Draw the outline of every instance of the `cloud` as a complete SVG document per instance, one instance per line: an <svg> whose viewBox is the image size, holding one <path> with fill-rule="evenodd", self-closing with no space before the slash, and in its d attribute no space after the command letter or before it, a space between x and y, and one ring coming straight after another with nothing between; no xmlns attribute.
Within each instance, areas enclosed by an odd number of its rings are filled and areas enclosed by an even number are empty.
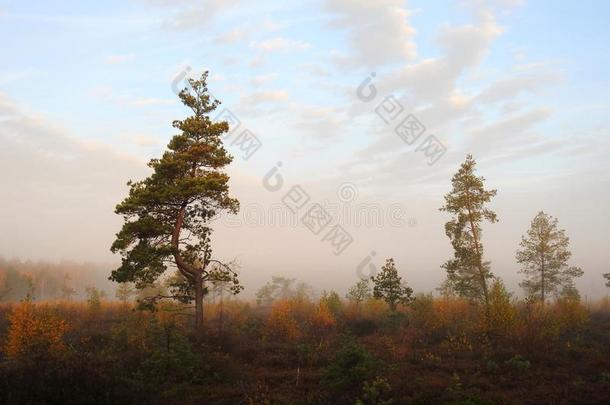
<svg viewBox="0 0 610 405"><path fill-rule="evenodd" d="M250 83L254 86L259 86L268 82L272 80L278 76L277 73L270 73L266 74L258 75L250 79Z"/></svg>
<svg viewBox="0 0 610 405"><path fill-rule="evenodd" d="M232 30L220 35L215 38L215 42L222 44L231 44L241 40L246 36L246 32L242 29L236 28Z"/></svg>
<svg viewBox="0 0 610 405"><path fill-rule="evenodd" d="M290 51L309 49L311 46L310 44L304 41L290 39L282 37L277 37L262 41L253 41L250 46L254 49L261 50L267 52Z"/></svg>
<svg viewBox="0 0 610 405"><path fill-rule="evenodd" d="M324 7L334 15L333 26L347 31L350 53L335 60L345 63L374 67L396 62L403 62L414 59L418 53L414 39L416 31L408 21L409 13L402 0L379 0L375 1L361 0L325 0Z"/></svg>
<svg viewBox="0 0 610 405"><path fill-rule="evenodd" d="M286 90L271 90L267 91L258 91L241 97L241 101L243 102L266 103L270 103L286 101L289 95Z"/></svg>
<svg viewBox="0 0 610 405"><path fill-rule="evenodd" d="M326 140L330 138L342 137L345 123L344 113L339 109L327 107L300 107L301 113L299 119L296 123L295 127L306 132L308 136L310 135L321 140Z"/></svg>
<svg viewBox="0 0 610 405"><path fill-rule="evenodd" d="M159 105L172 105L177 102L173 99L165 99L150 97L152 98L137 98L129 101L129 104L138 107L152 106Z"/></svg>
<svg viewBox="0 0 610 405"><path fill-rule="evenodd" d="M129 142L141 147L159 147L162 143L158 138L150 135L142 134L124 134L119 137L121 140Z"/></svg>
<svg viewBox="0 0 610 405"><path fill-rule="evenodd" d="M89 90L89 94L96 98L108 100L109 99L114 95L114 91L112 87L108 86L97 86L95 87L94 87Z"/></svg>
<svg viewBox="0 0 610 405"><path fill-rule="evenodd" d="M29 78L36 74L38 71L32 68L23 69L14 71L4 71L0 72L0 85L4 85L18 81L24 80Z"/></svg>
<svg viewBox="0 0 610 405"><path fill-rule="evenodd" d="M532 74L515 75L498 80L487 87L477 96L477 101L484 103L488 103L505 102L522 94L527 93L537 94L543 87L546 87L560 83L561 78L557 73L546 71Z"/></svg>
<svg viewBox="0 0 610 405"><path fill-rule="evenodd" d="M180 0L176 1L162 0L143 0L148 4L169 9L171 14L165 21L165 25L168 29L175 30L207 29L209 25L220 14L231 9L243 2L243 0Z"/></svg>
<svg viewBox="0 0 610 405"><path fill-rule="evenodd" d="M503 32L492 13L475 9L473 23L442 27L436 40L441 52L439 56L412 63L383 75L378 75L374 83L379 93L375 103L364 104L358 100L348 109L355 122L366 114L370 119L371 128L365 131L369 140L366 146L355 152L353 159L344 166L353 176L373 179L381 188L383 184L391 185L397 180L431 186L449 175L449 168L469 152L497 162L540 157L566 148L565 143L537 131L535 126L551 119L552 111L544 106L532 107L523 112L524 104L516 102L521 95L534 94L561 81L561 76L543 65L522 69L518 65L513 68L514 74L489 81L476 76L493 43ZM412 113L424 124L427 134L434 134L447 148L447 154L430 170L423 155L414 153L417 145L407 146L394 132L395 125L387 125L372 112L387 95L394 95L404 108L404 114Z"/></svg>

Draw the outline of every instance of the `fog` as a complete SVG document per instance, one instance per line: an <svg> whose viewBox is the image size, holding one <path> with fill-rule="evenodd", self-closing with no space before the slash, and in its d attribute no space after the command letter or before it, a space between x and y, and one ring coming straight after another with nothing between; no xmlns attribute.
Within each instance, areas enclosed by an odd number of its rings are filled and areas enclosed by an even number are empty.
<svg viewBox="0 0 610 405"><path fill-rule="evenodd" d="M418 292L432 292L445 277L440 265L453 255L443 227L449 216L438 210L449 187L451 174L458 168L460 159L459 154L430 180L407 179L376 185L374 176L370 182L348 183L300 176L291 182L281 169L277 173L286 180L279 191L270 191L265 176L276 164L270 161L267 171L245 173L243 161L236 160L230 169L232 194L241 201L241 212L234 216L224 215L214 221L213 245L215 256L223 260L236 260L240 265L240 277L246 288L244 296L249 297L274 274L296 278L314 286L317 290L334 289L343 292L361 276L373 273L389 257L395 258L400 272L411 286ZM54 128L44 121L24 114L3 95L0 126L0 181L2 185L0 254L6 258L58 261L65 259L98 263L109 272L121 259L108 251L115 233L120 229L122 218L114 214L114 207L127 193L127 180L144 178L148 172L143 159L119 153L108 146L84 144ZM601 275L605 270L608 257L606 231L610 225L608 206L608 176L587 177L566 175L561 177L533 176L526 181L515 181L516 173L506 172L508 165L483 158L479 164L479 174L485 175L487 187L499 189L491 205L501 221L484 227L485 258L491 261L494 274L502 278L513 292L521 295L519 267L514 258L520 239L535 214L542 209L558 218L570 237L573 254L571 263L582 267L586 275L576 282L583 295L593 298L606 294ZM282 201L293 184L299 184L310 196L312 202L318 202L353 236L353 242L336 256L329 241L322 241L322 234L315 235L300 221L303 211L293 214Z"/></svg>

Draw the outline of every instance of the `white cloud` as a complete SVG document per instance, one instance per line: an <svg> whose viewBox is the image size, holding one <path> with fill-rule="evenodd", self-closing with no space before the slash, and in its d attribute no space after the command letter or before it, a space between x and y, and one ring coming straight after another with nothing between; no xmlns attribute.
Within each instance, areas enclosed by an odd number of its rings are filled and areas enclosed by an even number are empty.
<svg viewBox="0 0 610 405"><path fill-rule="evenodd" d="M333 25L338 28L347 30L350 49L350 53L343 61L347 63L362 65L369 67L381 66L393 62L404 62L415 58L417 53L416 45L414 41L415 30L408 21L409 12L404 6L404 0L379 0L375 1L363 0L326 0L324 4L326 9L334 15Z"/></svg>
<svg viewBox="0 0 610 405"><path fill-rule="evenodd" d="M498 80L487 87L477 96L477 100L486 103L492 103L500 101L506 101L519 95L525 93L538 93L543 87L547 87L551 85L557 84L561 81L561 77L555 73L546 71L532 74L520 75L514 75Z"/></svg>
<svg viewBox="0 0 610 405"><path fill-rule="evenodd" d="M327 107L306 107L302 106L298 108L302 111L295 127L320 140L326 140L330 138L337 138L344 135L343 129L346 121L344 117L344 113L339 109Z"/></svg>
<svg viewBox="0 0 610 405"><path fill-rule="evenodd" d="M231 44L241 40L245 38L246 34L245 30L238 28L232 30L220 35L215 38L215 42L222 44Z"/></svg>
<svg viewBox="0 0 610 405"><path fill-rule="evenodd" d="M295 40L290 39L282 37L277 37L262 41L254 41L250 44L252 48L257 49L268 52L287 51L303 50L311 47L311 45L305 41Z"/></svg>
<svg viewBox="0 0 610 405"><path fill-rule="evenodd" d="M231 9L244 1L242 0L180 0L176 1L162 0L144 0L149 4L170 9L170 15L165 22L165 26L170 29L175 30L205 29L220 13Z"/></svg>
<svg viewBox="0 0 610 405"><path fill-rule="evenodd" d="M257 91L246 95L242 95L240 99L240 104L250 104L273 103L282 102L287 100L289 96L288 92L285 90L268 90L266 91Z"/></svg>
<svg viewBox="0 0 610 405"><path fill-rule="evenodd" d="M250 83L255 86L259 86L261 85L269 82L278 76L277 73L270 73L266 74L263 74L255 76L254 77L250 79Z"/></svg>
<svg viewBox="0 0 610 405"><path fill-rule="evenodd" d="M141 147L159 147L162 143L159 138L150 135L142 134L125 134L118 136L121 140L129 142Z"/></svg>
<svg viewBox="0 0 610 405"><path fill-rule="evenodd" d="M165 99L157 98L151 97L153 98L138 98L131 101L130 102L131 105L138 107L150 106L155 105L171 105L176 103L176 101L172 99Z"/></svg>

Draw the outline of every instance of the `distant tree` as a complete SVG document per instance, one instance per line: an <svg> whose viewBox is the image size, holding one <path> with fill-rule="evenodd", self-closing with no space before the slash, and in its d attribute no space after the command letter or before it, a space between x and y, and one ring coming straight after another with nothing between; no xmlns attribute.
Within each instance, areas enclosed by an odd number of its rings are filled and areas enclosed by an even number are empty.
<svg viewBox="0 0 610 405"><path fill-rule="evenodd" d="M475 176L476 162L470 154L452 179L452 190L445 197L445 205L440 210L454 214L454 218L445 224L446 234L451 241L454 251L454 258L446 262L442 267L446 269L448 279L456 293L461 296L480 301L485 304L487 314L489 311L488 280L493 277L490 267L490 263L483 260L483 246L481 240L481 223L486 220L492 223L498 222L496 214L485 206L496 194L496 190L485 190L484 185L484 178Z"/></svg>
<svg viewBox="0 0 610 405"><path fill-rule="evenodd" d="M270 305L275 298L275 287L272 283L267 283L261 287L256 293L256 300L258 305Z"/></svg>
<svg viewBox="0 0 610 405"><path fill-rule="evenodd" d="M236 213L239 207L239 201L229 196L228 175L222 170L233 160L222 144L222 135L230 131L227 121L213 122L210 115L220 103L209 95L206 80L209 73L205 72L199 80L189 79L190 87L181 91L179 96L183 104L192 110L193 115L183 120L174 121L173 126L181 132L172 138L162 157L148 162L154 173L143 181L127 183L130 187L129 196L116 206L116 213L124 216L125 222L111 248L112 252L119 252L123 257L121 266L112 272L111 279L118 282L135 282L138 288L142 288L158 279L167 269L167 263L174 264L192 289L196 308L195 327L200 330L203 324L203 302L207 282L214 280L224 280L232 283L235 295L243 288L239 283L236 273L228 265L212 258L210 221L219 213L225 211Z"/></svg>
<svg viewBox="0 0 610 405"><path fill-rule="evenodd" d="M607 273L603 274L603 277L607 280L606 282L606 286L610 288L610 273Z"/></svg>
<svg viewBox="0 0 610 405"><path fill-rule="evenodd" d="M573 282L568 282L570 283L565 283L561 288L559 295L560 298L575 301L580 301L581 299L580 293Z"/></svg>
<svg viewBox="0 0 610 405"><path fill-rule="evenodd" d="M65 274L63 280L61 287L61 298L64 300L71 300L74 295L76 295L76 290L69 285L71 278L69 274Z"/></svg>
<svg viewBox="0 0 610 405"><path fill-rule="evenodd" d="M27 285L27 291L25 296L22 301L27 302L31 302L35 300L36 298L36 289L33 278L31 275L26 275Z"/></svg>
<svg viewBox="0 0 610 405"><path fill-rule="evenodd" d="M399 303L408 304L413 301L413 290L402 283L402 279L398 274L395 264L394 259L391 258L386 260L386 264L382 267L380 272L376 275L370 278L373 283L373 296L378 299L383 299L389 306L392 311L395 311L397 306Z"/></svg>
<svg viewBox="0 0 610 405"><path fill-rule="evenodd" d="M11 293L11 288L8 287L7 277L6 272L2 269L0 267L0 302Z"/></svg>
<svg viewBox="0 0 610 405"><path fill-rule="evenodd" d="M353 286L349 289L346 295L347 299L354 302L358 304L371 298L372 296L371 288L368 279L361 279Z"/></svg>
<svg viewBox="0 0 610 405"><path fill-rule="evenodd" d="M530 296L539 296L540 301L545 302L548 293L557 293L560 287L564 288L567 294L574 295L573 278L582 276L583 272L580 268L571 266L567 263L571 256L569 249L569 239L566 235L564 230L558 228L558 220L541 211L533 219L527 234L523 236L520 244L521 248L516 254L517 262L522 265L521 273L526 274L526 279L520 284Z"/></svg>
<svg viewBox="0 0 610 405"><path fill-rule="evenodd" d="M332 290L328 292L323 290L322 296L320 302L326 305L332 314L336 317L342 312L343 308L343 304L340 297L338 293Z"/></svg>
<svg viewBox="0 0 610 405"><path fill-rule="evenodd" d="M442 297L446 299L448 298L455 297L457 294L453 284L447 277L441 284L440 286L436 288L436 289Z"/></svg>
<svg viewBox="0 0 610 405"><path fill-rule="evenodd" d="M125 283L120 283L118 287L115 292L115 297L121 301L121 302L126 303L130 300L132 296L134 296L136 292L132 283L127 282Z"/></svg>
<svg viewBox="0 0 610 405"><path fill-rule="evenodd" d="M284 299L295 298L304 299L310 297L313 293L313 288L305 283L301 282L294 286L296 279L287 278L279 276L272 276L272 280L260 288L256 293L256 300L259 305L269 305L274 301L278 299Z"/></svg>
<svg viewBox="0 0 610 405"><path fill-rule="evenodd" d="M94 311L98 311L101 307L101 300L106 297L106 293L93 286L85 287L85 291L87 296L87 302L90 310Z"/></svg>

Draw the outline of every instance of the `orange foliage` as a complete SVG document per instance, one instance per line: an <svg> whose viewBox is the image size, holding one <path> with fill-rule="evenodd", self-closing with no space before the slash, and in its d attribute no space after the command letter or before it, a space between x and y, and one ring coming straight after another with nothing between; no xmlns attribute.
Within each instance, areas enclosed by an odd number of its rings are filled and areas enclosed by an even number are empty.
<svg viewBox="0 0 610 405"><path fill-rule="evenodd" d="M466 300L460 299L440 299L434 301L434 308L435 318L433 322L433 329L447 329L451 330L455 333L463 332L474 327L478 324L477 320L478 316L476 309L471 303Z"/></svg>
<svg viewBox="0 0 610 405"><path fill-rule="evenodd" d="M270 314L267 320L265 330L265 336L282 340L293 341L297 339L301 336L301 332L293 314L294 310L292 301L287 300L280 300L273 303Z"/></svg>
<svg viewBox="0 0 610 405"><path fill-rule="evenodd" d="M17 360L24 360L36 358L40 356L46 357L59 355L65 352L66 346L62 340L69 327L67 322L52 313L46 307L38 308L30 302L23 302L15 307L8 318L10 323L5 350L6 354L9 358Z"/></svg>
<svg viewBox="0 0 610 405"><path fill-rule="evenodd" d="M310 324L312 328L315 333L324 335L328 333L333 330L334 326L336 325L336 321L326 303L321 301L312 315L310 319Z"/></svg>

